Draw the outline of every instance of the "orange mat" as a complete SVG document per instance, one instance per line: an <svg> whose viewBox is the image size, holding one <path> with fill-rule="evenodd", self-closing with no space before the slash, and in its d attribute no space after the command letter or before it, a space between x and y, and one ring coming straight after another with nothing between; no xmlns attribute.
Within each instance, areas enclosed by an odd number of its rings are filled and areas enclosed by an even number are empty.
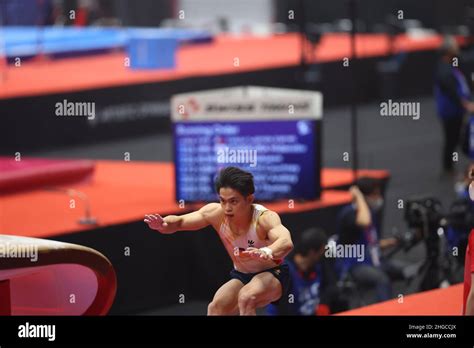
<svg viewBox="0 0 474 348"><path fill-rule="evenodd" d="M329 168L324 168L321 173L321 184L323 189L328 189L347 185L353 181L354 176L352 170L345 169ZM389 172L386 170L367 170L361 169L356 172L357 177L367 176L381 180L389 177Z"/></svg>
<svg viewBox="0 0 474 348"><path fill-rule="evenodd" d="M264 37L242 36L244 37L218 36L213 43L190 46L185 46L179 49L177 55L177 68L172 70L133 71L125 66L125 53L119 53L90 57L71 58L54 61L39 61L23 62L21 68L9 65L5 70L6 80L0 82L0 99L36 95L41 95L58 92L69 92L89 89L155 82L194 77L227 74L298 65L300 61L301 41L297 34L286 34ZM329 62L351 56L350 36L346 34L325 34L313 55L315 62ZM388 36L383 34L359 34L356 39L357 55L361 57L382 56L387 54L389 49ZM442 39L439 35L421 39L414 39L404 35L398 35L394 42L395 51L407 51L435 49L441 44ZM239 58L239 67L234 66L235 57Z"/></svg>
<svg viewBox="0 0 474 348"><path fill-rule="evenodd" d="M100 226L105 226L142 220L145 213L158 212L164 214L179 213L194 210L198 206L189 204L181 209L174 200L174 167L173 163L107 161L97 161L95 175L90 183L67 186L85 193L91 202L92 215L97 218ZM37 237L44 237L75 232L92 228L80 225L76 221L84 215L83 203L79 199L75 199L75 207L71 207L71 197L63 193L39 190L0 196L0 234L10 234ZM348 192L325 190L320 200L301 203L296 201L293 208L289 208L288 201L266 204L269 208L281 213L290 213L350 203L351 197ZM349 183L352 177L349 169L323 169L322 174L323 187ZM387 171L365 171L376 176L388 176Z"/></svg>
<svg viewBox="0 0 474 348"><path fill-rule="evenodd" d="M399 303L398 298L372 305L367 306L337 314L346 316L373 315L383 315L398 316L407 315L411 316L418 315L426 316L431 315L435 316L452 315L461 315L463 303L463 284L458 284L446 288L427 291L403 297L403 303Z"/></svg>

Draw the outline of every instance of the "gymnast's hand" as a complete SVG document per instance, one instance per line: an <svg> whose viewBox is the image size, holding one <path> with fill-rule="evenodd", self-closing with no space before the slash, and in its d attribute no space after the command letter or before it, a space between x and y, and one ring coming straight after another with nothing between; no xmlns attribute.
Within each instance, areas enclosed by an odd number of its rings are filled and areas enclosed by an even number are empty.
<svg viewBox="0 0 474 348"><path fill-rule="evenodd" d="M165 234L172 233L175 231L174 230L170 228L170 227L163 217L162 217L158 214L148 214L150 215L145 215L145 217L144 222L148 224L149 228L159 231L159 232Z"/></svg>
<svg viewBox="0 0 474 348"><path fill-rule="evenodd" d="M261 260L271 260L273 259L272 255L269 254L259 249L252 247L250 247L243 251L242 254L247 255L252 258L254 259Z"/></svg>

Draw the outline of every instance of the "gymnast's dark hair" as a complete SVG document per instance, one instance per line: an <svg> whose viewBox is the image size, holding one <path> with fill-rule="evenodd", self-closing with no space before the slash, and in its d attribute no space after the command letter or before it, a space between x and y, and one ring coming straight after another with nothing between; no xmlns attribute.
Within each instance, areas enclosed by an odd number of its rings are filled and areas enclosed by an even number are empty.
<svg viewBox="0 0 474 348"><path fill-rule="evenodd" d="M255 192L254 182L252 174L241 169L236 167L226 167L220 171L218 176L215 181L215 188L217 193L219 193L220 189L226 187L231 188L237 191L245 197Z"/></svg>

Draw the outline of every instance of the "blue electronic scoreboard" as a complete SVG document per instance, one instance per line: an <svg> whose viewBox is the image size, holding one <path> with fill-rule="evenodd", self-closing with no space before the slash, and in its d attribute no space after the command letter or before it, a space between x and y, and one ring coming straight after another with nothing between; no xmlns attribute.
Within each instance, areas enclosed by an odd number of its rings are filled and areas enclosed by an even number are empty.
<svg viewBox="0 0 474 348"><path fill-rule="evenodd" d="M235 166L253 173L255 184L255 197L257 201L296 200L312 200L320 198L321 140L322 108L323 97L320 92L256 86L239 86L213 90L197 91L175 95L171 101L171 116L173 123L176 200L180 202L202 202L217 201L218 197L213 186L220 169L230 166Z"/></svg>
<svg viewBox="0 0 474 348"><path fill-rule="evenodd" d="M257 201L271 201L283 199L308 200L319 198L321 189L320 184L320 120L300 119L298 120L283 120L233 121L219 122L215 121L203 122L177 122L173 124L176 185L176 199L187 202L206 201L217 201L217 195L214 188L214 181L220 169L229 166L236 166L254 174Z"/></svg>

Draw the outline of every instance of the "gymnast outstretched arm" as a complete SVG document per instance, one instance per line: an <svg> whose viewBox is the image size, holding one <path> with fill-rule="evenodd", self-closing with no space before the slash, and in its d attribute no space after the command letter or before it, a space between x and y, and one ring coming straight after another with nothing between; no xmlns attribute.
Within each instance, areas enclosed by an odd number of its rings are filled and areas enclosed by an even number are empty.
<svg viewBox="0 0 474 348"><path fill-rule="evenodd" d="M293 244L290 232L282 223L278 214L272 211L266 211L260 218L258 222L266 233L266 237L271 243L268 247L262 249L267 249L267 251L261 249L249 248L245 251L243 253L255 258L261 258L265 260L270 259L283 259L293 248Z"/></svg>
<svg viewBox="0 0 474 348"><path fill-rule="evenodd" d="M199 230L211 224L213 220L221 213L221 208L219 203L209 203L201 208L197 211L179 216L175 215L169 215L163 218L158 214L150 214L145 216L144 222L146 222L151 229L157 230L161 233L166 234L170 234L182 230Z"/></svg>

